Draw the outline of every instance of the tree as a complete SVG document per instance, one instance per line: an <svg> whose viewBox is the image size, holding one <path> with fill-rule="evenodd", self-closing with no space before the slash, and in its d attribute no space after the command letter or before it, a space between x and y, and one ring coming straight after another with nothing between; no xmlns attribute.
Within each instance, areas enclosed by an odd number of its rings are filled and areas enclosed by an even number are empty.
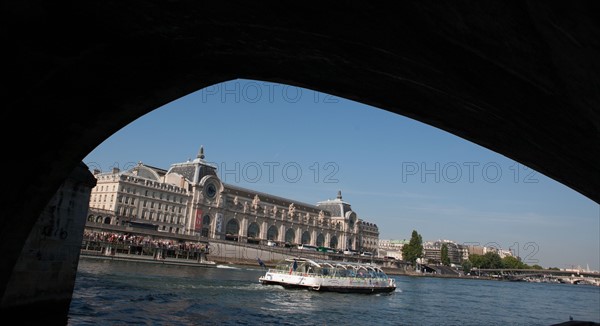
<svg viewBox="0 0 600 326"><path fill-rule="evenodd" d="M525 268L525 264L518 259L518 258L511 256L504 256L506 257L502 258L503 267L509 269L523 269Z"/></svg>
<svg viewBox="0 0 600 326"><path fill-rule="evenodd" d="M487 252L484 256L485 264L487 266L482 268L494 269L503 268L503 265L502 260L498 254L494 252Z"/></svg>
<svg viewBox="0 0 600 326"><path fill-rule="evenodd" d="M413 230L412 233L411 238L408 244L405 244L402 248L402 254L404 260L410 262L415 265L417 259L423 257L423 252L422 237L418 234L416 230Z"/></svg>
<svg viewBox="0 0 600 326"><path fill-rule="evenodd" d="M503 261L497 253L491 252L487 252L486 254L482 255L473 254L469 255L469 259L473 267L476 267L482 269L492 269L503 268Z"/></svg>
<svg viewBox="0 0 600 326"><path fill-rule="evenodd" d="M468 259L470 262L472 267L481 268L485 268L484 265L484 258L482 255L474 254L470 254Z"/></svg>
<svg viewBox="0 0 600 326"><path fill-rule="evenodd" d="M442 265L447 266L451 265L450 264L450 260L448 254L448 247L446 243L443 243L441 249L441 261Z"/></svg>
<svg viewBox="0 0 600 326"><path fill-rule="evenodd" d="M473 264L468 260L464 260L466 261L463 261L462 265L464 273L466 274L470 273L473 266Z"/></svg>

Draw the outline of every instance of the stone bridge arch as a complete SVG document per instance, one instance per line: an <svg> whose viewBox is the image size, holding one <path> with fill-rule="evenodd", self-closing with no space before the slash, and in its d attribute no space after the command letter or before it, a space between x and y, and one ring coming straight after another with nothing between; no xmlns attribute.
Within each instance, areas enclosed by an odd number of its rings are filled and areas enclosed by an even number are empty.
<svg viewBox="0 0 600 326"><path fill-rule="evenodd" d="M3 27L12 32L2 34L4 48L11 49L5 61L15 68L4 71L3 104L14 120L28 122L15 132L4 129L4 139L20 139L4 145L5 152L20 153L24 147L35 154L36 160L19 160L20 170L28 171L26 183L20 173L8 173L4 183L11 186L0 225L0 247L4 255L0 270L0 294L2 298L25 241L44 208L64 182L90 151L124 126L156 108L205 87L240 77L306 87L404 115L457 135L528 166L568 186L595 201L600 203L600 96L596 90L600 77L598 38L600 28L593 2L565 5L546 2L506 3L481 2L426 4L419 1L402 1L391 7L353 0L340 9L338 3L304 2L292 11L276 3L233 1L237 11L231 11L231 2L198 3L190 1L158 10L148 2L89 2L64 5L57 3L28 3L26 10L18 0L5 2ZM45 306L48 313L65 312L50 305Z"/></svg>

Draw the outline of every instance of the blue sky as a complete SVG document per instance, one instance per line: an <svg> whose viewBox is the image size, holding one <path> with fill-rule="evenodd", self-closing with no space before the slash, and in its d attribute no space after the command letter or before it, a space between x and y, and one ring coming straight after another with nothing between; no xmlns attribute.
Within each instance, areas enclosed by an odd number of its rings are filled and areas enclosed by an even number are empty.
<svg viewBox="0 0 600 326"><path fill-rule="evenodd" d="M408 239L413 229L418 231L425 241L441 239L513 249L529 264L539 264L545 267L569 268L573 265L600 269L600 208L598 204L567 187L508 158L439 129L387 111L307 89L261 81L234 80L208 87L161 107L131 123L101 144L83 160L88 166L106 171L115 166L125 169L140 161L146 164L167 169L172 164L195 157L200 146L204 145L206 160L218 165L221 179L228 183L313 204L319 201L335 198L338 189L361 218L379 225L380 239Z"/></svg>

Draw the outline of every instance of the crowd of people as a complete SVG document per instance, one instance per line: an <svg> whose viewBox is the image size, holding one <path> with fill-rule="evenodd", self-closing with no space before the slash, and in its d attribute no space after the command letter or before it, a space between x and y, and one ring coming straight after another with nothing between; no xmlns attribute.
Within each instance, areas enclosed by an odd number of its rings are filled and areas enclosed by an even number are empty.
<svg viewBox="0 0 600 326"><path fill-rule="evenodd" d="M204 243L192 241L182 241L164 238L157 238L152 236L129 233L120 233L100 231L85 230L83 238L84 247L87 249L100 247L112 250L111 252L116 252L117 248L127 248L128 253L141 255L149 253L164 258L165 256L186 257L190 258L195 257L199 254L207 255L209 251L209 247L208 243Z"/></svg>

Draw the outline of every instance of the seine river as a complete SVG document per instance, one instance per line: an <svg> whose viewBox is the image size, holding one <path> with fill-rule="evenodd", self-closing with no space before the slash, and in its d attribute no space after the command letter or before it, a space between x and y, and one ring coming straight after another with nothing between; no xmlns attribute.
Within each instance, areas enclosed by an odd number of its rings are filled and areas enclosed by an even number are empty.
<svg viewBox="0 0 600 326"><path fill-rule="evenodd" d="M123 325L127 324L156 325L263 325L550 325L568 321L570 316L577 320L600 322L600 286L511 282L480 280L395 276L398 288L394 293L381 295L321 293L298 290L285 290L277 286L264 286L258 283L258 277L264 272L257 266L220 266L208 268L156 265L144 263L97 260L82 258L80 262L69 317L69 325Z"/></svg>

